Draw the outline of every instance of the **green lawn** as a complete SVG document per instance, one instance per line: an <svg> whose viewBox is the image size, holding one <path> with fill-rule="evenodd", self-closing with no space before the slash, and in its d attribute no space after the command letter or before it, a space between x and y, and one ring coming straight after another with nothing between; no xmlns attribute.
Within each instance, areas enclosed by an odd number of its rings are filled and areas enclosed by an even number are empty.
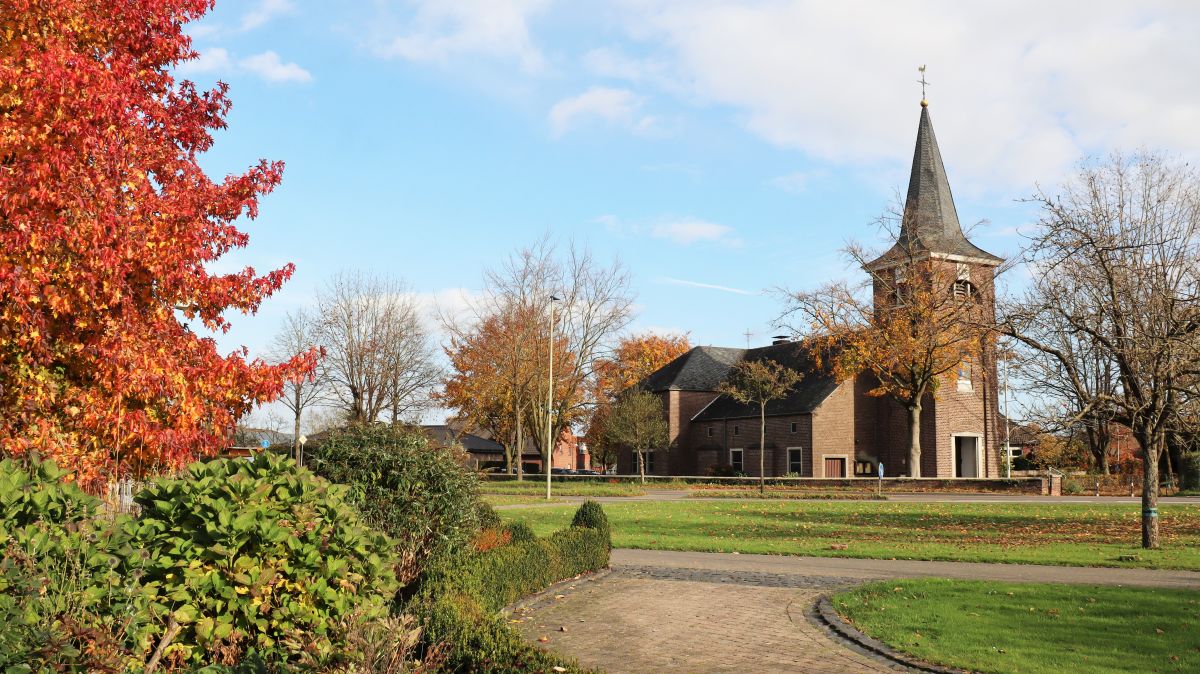
<svg viewBox="0 0 1200 674"><path fill-rule="evenodd" d="M607 503L604 507L612 525L614 546L631 548L875 558L921 559L1091 566L1119 566L1200 569L1200 505L1166 505L1161 507L1163 550L1141 551L1138 504L1047 504L851 502L835 501L684 501L670 502ZM573 507L549 507L505 510L504 519L527 521L540 536L569 524ZM830 549L833 544L847 544L846 550ZM1118 559L1132 554L1137 559Z"/></svg>
<svg viewBox="0 0 1200 674"><path fill-rule="evenodd" d="M926 661L981 672L1036 674L1079 671L1100 673L1200 671L1200 592L1182 590L1037 584L1017 584L936 579L907 579L868 584L832 597L836 610L865 633Z"/></svg>
<svg viewBox="0 0 1200 674"><path fill-rule="evenodd" d="M610 496L615 497L644 495L645 491L640 485L626 483L588 482L554 479L552 483L552 494L558 496ZM545 495L545 478L541 480L527 479L519 482L509 480L503 481L481 480L480 486L482 494L527 495Z"/></svg>

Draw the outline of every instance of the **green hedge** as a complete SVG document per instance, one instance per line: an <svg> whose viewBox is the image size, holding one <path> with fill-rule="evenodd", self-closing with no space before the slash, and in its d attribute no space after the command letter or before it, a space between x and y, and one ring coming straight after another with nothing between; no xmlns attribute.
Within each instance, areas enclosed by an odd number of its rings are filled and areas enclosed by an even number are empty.
<svg viewBox="0 0 1200 674"><path fill-rule="evenodd" d="M349 488L348 497L367 522L390 535L399 545L399 557L408 563L397 571L401 583L407 583L431 560L465 547L482 525L498 520L489 508L480 507L477 476L461 466L462 455L454 449L432 442L420 429L398 425L371 424L351 426L332 431L311 450L309 466L319 476Z"/></svg>
<svg viewBox="0 0 1200 674"><path fill-rule="evenodd" d="M488 672L496 674L555 671L554 667L562 667L569 672L583 671L575 664L525 642L499 613L501 608L561 580L608 566L611 541L608 530L578 524L542 539L520 542L479 554L465 554L439 564L425 575L418 595L409 608L421 617L425 643L431 647L441 644L447 651L446 670L458 672ZM589 501L593 516L582 519L594 521L594 511L600 507Z"/></svg>
<svg viewBox="0 0 1200 674"><path fill-rule="evenodd" d="M1179 469L1181 486L1182 489L1192 491L1200 491L1200 452L1190 452L1183 454Z"/></svg>

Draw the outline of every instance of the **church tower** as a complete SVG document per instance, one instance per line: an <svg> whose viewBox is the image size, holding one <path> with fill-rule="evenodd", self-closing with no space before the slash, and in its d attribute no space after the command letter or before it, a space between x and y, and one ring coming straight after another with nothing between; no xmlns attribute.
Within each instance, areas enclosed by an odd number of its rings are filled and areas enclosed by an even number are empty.
<svg viewBox="0 0 1200 674"><path fill-rule="evenodd" d="M973 245L962 230L928 109L928 101L922 100L913 161L899 234L894 245L882 255L864 266L874 279L874 300L877 313L902 303L906 284L935 282L946 286L945 292L975 301L985 318L995 320L994 283L996 269L1004 260ZM942 385L936 396L926 396L921 413L921 475L925 477L1000 477L997 449L1000 445L995 349L986 345L979 363L964 363L957 374L957 381ZM889 456L902 474L912 474L907 465L907 433L899 441L894 437L900 425L892 422L887 438L880 438L880 457ZM897 409L881 410L894 418ZM909 271L917 269L926 270L920 274Z"/></svg>

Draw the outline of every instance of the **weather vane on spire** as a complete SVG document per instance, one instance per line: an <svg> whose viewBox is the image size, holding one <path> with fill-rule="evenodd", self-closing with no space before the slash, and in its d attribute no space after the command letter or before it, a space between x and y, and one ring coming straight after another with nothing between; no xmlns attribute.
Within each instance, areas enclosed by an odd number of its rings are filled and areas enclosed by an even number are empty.
<svg viewBox="0 0 1200 674"><path fill-rule="evenodd" d="M921 103L924 106L928 104L926 97L926 87L929 83L925 79L925 75L926 65L922 64L918 69L921 74L921 79L917 81L922 85L922 99Z"/></svg>

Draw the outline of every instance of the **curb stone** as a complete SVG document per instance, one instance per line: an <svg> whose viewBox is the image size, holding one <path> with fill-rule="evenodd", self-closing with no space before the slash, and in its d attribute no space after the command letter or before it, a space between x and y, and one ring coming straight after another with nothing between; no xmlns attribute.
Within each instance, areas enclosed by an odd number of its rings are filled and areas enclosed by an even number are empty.
<svg viewBox="0 0 1200 674"><path fill-rule="evenodd" d="M610 575L613 570L609 567L586 573L557 582L540 591L522 598L515 602L502 608L500 614L507 618L517 613L525 613L555 601L557 595L565 593L561 591L581 583L596 582Z"/></svg>
<svg viewBox="0 0 1200 674"><path fill-rule="evenodd" d="M866 635L842 619L833 606L828 595L821 595L814 606L814 611L821 624L834 632L837 636L850 642L875 657L901 665L913 671L937 674L970 674L969 670L946 667L924 662L896 650L884 643Z"/></svg>

